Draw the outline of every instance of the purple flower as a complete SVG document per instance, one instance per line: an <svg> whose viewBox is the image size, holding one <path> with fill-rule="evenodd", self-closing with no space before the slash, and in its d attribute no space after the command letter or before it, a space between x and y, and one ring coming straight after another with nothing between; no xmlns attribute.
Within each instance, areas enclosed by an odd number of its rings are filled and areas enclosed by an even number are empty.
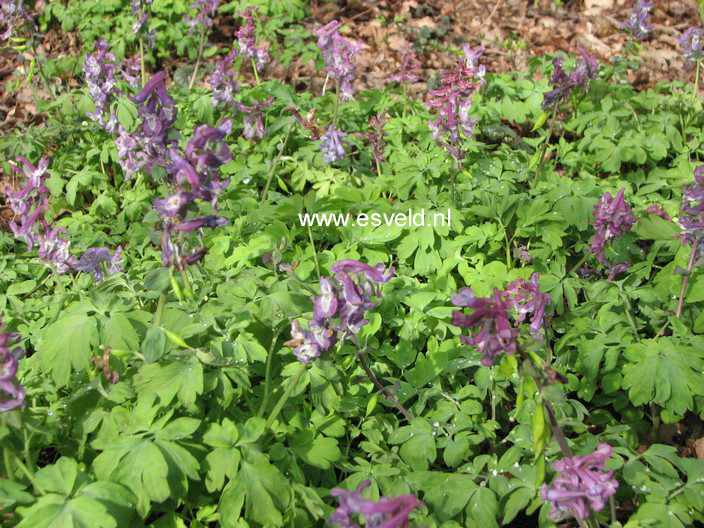
<svg viewBox="0 0 704 528"><path fill-rule="evenodd" d="M3 325L0 317L0 413L14 409L23 405L25 397L25 390L15 379L18 368L18 361L25 356L25 350L17 346L11 350L9 349L21 341L21 337L18 333L2 332Z"/></svg>
<svg viewBox="0 0 704 528"><path fill-rule="evenodd" d="M27 250L31 251L34 246L39 243L39 236L35 227L41 224L44 212L49 209L48 200L49 189L44 185L47 178L48 159L42 158L36 167L23 157L18 157L17 161L22 164L22 168L15 166L14 170L21 173L27 180L24 186L16 194L8 187L6 191L10 207L15 214L15 218L19 223L14 220L10 222L10 227L15 235L23 238L27 245Z"/></svg>
<svg viewBox="0 0 704 528"><path fill-rule="evenodd" d="M550 80L553 89L545 93L542 105L542 109L546 111L563 100L567 99L573 88L579 88L586 91L588 79L595 79L598 73L598 64L582 47L577 47L581 57L576 59L575 69L568 76L562 67L564 61L564 57L554 57L553 62L554 69Z"/></svg>
<svg viewBox="0 0 704 528"><path fill-rule="evenodd" d="M410 83L414 83L419 80L419 76L412 71L419 70L421 65L417 58L415 49L413 45L408 45L402 52L401 66L399 73L389 76L389 82Z"/></svg>
<svg viewBox="0 0 704 528"><path fill-rule="evenodd" d="M283 110L289 111L292 113L297 122L310 132L311 139L318 140L321 136L324 129L313 121L317 109L313 108L309 111L307 115L307 119L303 119L300 114L295 107L287 107Z"/></svg>
<svg viewBox="0 0 704 528"><path fill-rule="evenodd" d="M146 5L152 5L152 0L132 0L131 5L133 15L138 17L132 26L132 32L145 40L149 48L154 48L156 43L156 31L154 30L148 31L148 25L149 15L147 12Z"/></svg>
<svg viewBox="0 0 704 528"><path fill-rule="evenodd" d="M661 206L657 204L653 204L645 211L649 214L652 214L660 217L666 220L670 221L672 220L668 213Z"/></svg>
<svg viewBox="0 0 704 528"><path fill-rule="evenodd" d="M592 225L596 228L595 236L589 251L596 254L599 262L604 262L604 251L607 241L621 236L630 230L635 223L636 219L624 198L625 189L621 189L616 197L612 198L611 194L607 192L603 194L598 202L594 207L594 221Z"/></svg>
<svg viewBox="0 0 704 528"><path fill-rule="evenodd" d="M0 3L0 27L4 25L6 26L5 31L0 32L0 40L5 40L11 37L13 30L18 29L30 20L29 16L24 11L23 0L2 0Z"/></svg>
<svg viewBox="0 0 704 528"><path fill-rule="evenodd" d="M293 347L297 359L305 364L320 356L323 351L328 350L339 341L344 342L348 336L357 334L368 321L364 318L367 311L377 306L377 302L372 301L371 296L380 297L380 284L388 282L394 275L394 267L387 270L380 264L373 268L366 264L348 259L336 263L330 268L335 277L321 277L319 284L321 294L312 298L314 306L313 319L310 323L308 330L301 329L299 322L294 320L291 333L292 338L286 345Z"/></svg>
<svg viewBox="0 0 704 528"><path fill-rule="evenodd" d="M207 81L213 91L212 99L212 103L214 107L220 102L230 105L234 103L234 94L239 92L239 85L237 81L238 75L237 71L234 69L233 64L238 55L238 50L233 48L224 58L216 62L216 67L214 72L208 77Z"/></svg>
<svg viewBox="0 0 704 528"><path fill-rule="evenodd" d="M502 296L498 289L494 290L493 298L482 298L476 297L470 288L462 288L459 293L452 296L452 302L455 306L468 307L474 312L470 315L465 315L459 310L452 313L452 324L461 327L471 327L476 334L469 337L461 336L461 342L475 346L482 357L481 362L484 366L492 366L501 352L511 355L516 353L516 342L517 332L510 326L507 315L510 305Z"/></svg>
<svg viewBox="0 0 704 528"><path fill-rule="evenodd" d="M457 64L454 70L444 71L442 75L442 88L430 91L429 106L437 108L436 119L429 123L434 138L439 144L447 149L458 164L460 164L465 155L461 147L463 136L467 138L471 136L478 120L470 117L469 113L472 105L471 96L477 86L474 80L478 71L477 66L469 67L466 62Z"/></svg>
<svg viewBox="0 0 704 528"><path fill-rule="evenodd" d="M246 23L234 34L238 38L239 50L240 55L246 55L255 61L257 69L261 70L269 57L266 50L256 48L256 25L254 19L254 13L259 8L250 6L243 12L238 12L238 15L244 19Z"/></svg>
<svg viewBox="0 0 704 528"><path fill-rule="evenodd" d="M271 97L263 102L258 102L253 105L246 105L242 103L236 103L236 108L241 112L246 114L243 119L244 130L243 131L243 135L247 140L261 139L265 136L266 131L263 125L261 111L264 108L270 106L273 102L275 98Z"/></svg>
<svg viewBox="0 0 704 528"><path fill-rule="evenodd" d="M118 151L118 158L128 180L136 170L155 165L165 165L166 150L172 141L166 138L167 131L176 119L177 111L174 100L169 97L164 82L166 73L162 71L154 75L146 84L140 92L130 99L138 106L138 116L142 121L133 135L118 126L119 137L115 140Z"/></svg>
<svg viewBox="0 0 704 528"><path fill-rule="evenodd" d="M677 39L682 49L681 54L685 62L685 68L689 68L693 64L704 58L704 51L702 48L702 38L704 31L702 28L698 28L690 27L681 37Z"/></svg>
<svg viewBox="0 0 704 528"><path fill-rule="evenodd" d="M189 5L191 9L197 10L195 18L185 17L186 24L190 26L189 33L192 35L196 26L201 24L206 28L211 28L213 23L212 19L216 14L221 0L196 0Z"/></svg>
<svg viewBox="0 0 704 528"><path fill-rule="evenodd" d="M624 272L630 268L630 263L626 262L622 262L614 265L607 265L609 273L607 277L608 281L614 280L617 275Z"/></svg>
<svg viewBox="0 0 704 528"><path fill-rule="evenodd" d="M188 233L206 227L210 228L223 227L228 224L227 218L215 216L211 216L199 217L189 221L180 223L173 225L172 230L174 231Z"/></svg>
<svg viewBox="0 0 704 528"><path fill-rule="evenodd" d="M340 36L338 29L343 26L338 22L334 20L314 32L318 37L317 44L321 51L328 75L339 82L340 98L344 102L350 99L354 93L352 86L355 74L355 66L354 62L356 54L362 47L358 42L353 43Z"/></svg>
<svg viewBox="0 0 704 528"><path fill-rule="evenodd" d="M123 78L134 88L139 88L141 85L141 58L140 54L136 54L130 58L125 58L121 71Z"/></svg>
<svg viewBox="0 0 704 528"><path fill-rule="evenodd" d="M550 516L554 521L570 516L582 521L588 517L593 512L597 512L603 509L609 497L616 493L618 482L612 477L613 471L604 472L605 464L612 454L612 449L610 445L602 442L592 454L584 456L565 457L554 463L552 468L562 476L554 478L549 487L544 483L541 489L541 498L551 503L552 507Z"/></svg>
<svg viewBox="0 0 704 528"><path fill-rule="evenodd" d="M340 139L348 135L348 134L341 131L333 125L330 125L325 134L320 141L320 149L323 155L322 158L323 162L330 163L338 161L342 159L346 156L346 152L343 143L348 144L348 141Z"/></svg>
<svg viewBox="0 0 704 528"><path fill-rule="evenodd" d="M387 121L383 115L380 114L371 118L369 124L372 130L365 134L369 140L373 156L378 163L383 163L384 161L383 153L386 145L383 128Z"/></svg>
<svg viewBox="0 0 704 528"><path fill-rule="evenodd" d="M195 198L195 194L192 192L181 190L165 198L158 198L154 200L154 207L162 217L170 218L178 215L183 216L185 213L185 209L192 203Z"/></svg>
<svg viewBox="0 0 704 528"><path fill-rule="evenodd" d="M69 249L72 241L68 238L65 227L48 226L43 219L44 225L39 244L38 255L45 263L48 267L52 267L60 274L65 274L71 269L75 268L77 261L70 253Z"/></svg>
<svg viewBox="0 0 704 528"><path fill-rule="evenodd" d="M358 528L359 525L355 523L351 516L356 514L364 518L366 527L387 528L404 528L408 526L410 512L424 504L411 494L392 499L381 497L379 502L362 498L362 491L371 485L371 481L364 481L357 490L351 492L340 488L331 489L330 494L338 499L340 505L326 523L330 524L335 523L342 528Z"/></svg>
<svg viewBox="0 0 704 528"><path fill-rule="evenodd" d="M121 257L122 249L119 245L113 255L108 248L91 248L85 251L74 267L76 269L85 273L92 273L96 281L102 281L105 276L105 267L109 275L123 270Z"/></svg>
<svg viewBox="0 0 704 528"><path fill-rule="evenodd" d="M479 65L479 60L486 51L486 47L481 46L473 50L467 42L463 47L463 51L466 65L469 68L476 68L477 70L474 77L479 80L482 85L486 85L486 80L484 79L486 71L486 67L483 65Z"/></svg>
<svg viewBox="0 0 704 528"><path fill-rule="evenodd" d="M645 40L653 30L653 26L648 23L649 13L653 6L653 1L639 0L634 6L627 20L621 24L621 28L630 31L635 38L639 40Z"/></svg>
<svg viewBox="0 0 704 528"><path fill-rule="evenodd" d="M696 260L699 260L704 254L704 165L696 168L694 172L695 182L688 186L683 186L683 196L680 211L680 215L678 223L683 231L680 235L683 245L688 244L692 247L697 242L697 251Z"/></svg>
<svg viewBox="0 0 704 528"><path fill-rule="evenodd" d="M95 112L86 114L93 120L97 122L110 133L116 132L117 128L116 114L110 111L110 105L120 94L115 77L117 69L115 56L108 52L109 48L106 39L102 38L95 42L96 55L86 54L83 69L89 94L95 105Z"/></svg>
<svg viewBox="0 0 704 528"><path fill-rule="evenodd" d="M548 294L541 292L538 282L540 276L537 272L532 274L529 282L524 279L519 279L510 283L502 295L514 309L518 316L515 322L516 326L521 323L526 319L527 315L531 314L530 332L533 337L541 340L543 336L541 331L543 326L545 307L552 301Z"/></svg>

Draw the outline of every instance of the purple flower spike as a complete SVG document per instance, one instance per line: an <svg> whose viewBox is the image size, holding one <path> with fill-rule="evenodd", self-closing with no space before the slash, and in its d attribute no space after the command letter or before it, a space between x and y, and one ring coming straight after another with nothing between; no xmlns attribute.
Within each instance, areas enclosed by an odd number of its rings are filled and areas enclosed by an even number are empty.
<svg viewBox="0 0 704 528"><path fill-rule="evenodd" d="M195 17L191 18L187 16L185 18L186 23L190 26L189 33L192 35L196 27L202 24L205 29L212 27L213 23L212 18L214 18L217 12L221 0L195 0L190 6L191 9L197 10Z"/></svg>
<svg viewBox="0 0 704 528"><path fill-rule="evenodd" d="M377 163L383 163L384 161L383 153L386 145L383 128L387 121L382 114L380 114L371 118L369 124L372 130L365 134L369 140L373 155Z"/></svg>
<svg viewBox="0 0 704 528"><path fill-rule="evenodd" d="M351 492L340 488L331 489L330 494L338 499L340 505L328 520L327 524L335 523L342 528L359 528L350 515L358 515L364 518L366 526L380 528L404 528L408 527L410 513L415 509L422 507L423 503L411 494L392 499L381 497L378 502L362 498L362 491L371 485L371 481L364 481L357 490Z"/></svg>
<svg viewBox="0 0 704 528"><path fill-rule="evenodd" d="M621 28L630 31L634 37L639 40L643 40L647 39L654 27L648 23L649 13L653 6L653 1L639 0L634 6L627 20L622 23Z"/></svg>
<svg viewBox="0 0 704 528"><path fill-rule="evenodd" d="M240 55L246 55L255 61L258 70L262 69L269 57L268 53L264 48L260 49L256 48L256 26L254 18L254 14L258 8L250 6L243 12L238 12L238 15L244 19L245 23L234 35L238 38L239 50Z"/></svg>
<svg viewBox="0 0 704 528"><path fill-rule="evenodd" d="M106 40L102 38L94 43L97 53L93 55L86 54L83 69L89 93L95 105L95 112L86 114L93 120L97 122L110 133L115 133L117 129L117 116L110 111L110 106L121 94L114 75L118 70L115 56L108 52L109 48Z"/></svg>
<svg viewBox="0 0 704 528"><path fill-rule="evenodd" d="M452 315L452 324L461 327L470 327L477 333L469 337L461 336L462 343L475 346L482 357L481 362L484 366L492 366L500 353L515 354L517 345L516 341L517 333L509 324L507 313L510 305L502 296L498 289L494 290L493 298L476 298L470 288L463 288L458 295L452 295L452 302L457 306L467 307L473 310L472 315L466 315L459 311L454 311Z"/></svg>
<svg viewBox="0 0 704 528"><path fill-rule="evenodd" d="M704 29L699 28L689 27L681 37L677 39L682 49L681 54L685 62L685 68L687 68L704 58L704 52L702 38L704 35Z"/></svg>
<svg viewBox="0 0 704 528"><path fill-rule="evenodd" d="M294 348L294 354L304 365L320 356L323 351L328 350L339 341L344 342L348 336L357 334L367 322L365 315L367 311L377 306L377 302L372 301L371 296L381 297L379 285L388 282L394 274L394 267L386 271L382 263L375 267L353 260L348 259L337 262L330 268L335 278L321 277L319 284L321 292L319 296L312 297L314 308L314 315L308 330L302 330L298 321L294 321L291 333L292 338L286 345Z"/></svg>
<svg viewBox="0 0 704 528"><path fill-rule="evenodd" d="M683 245L687 245L694 246L696 242L697 249L696 260L699 260L704 254L704 165L696 168L694 172L695 182L688 186L683 186L683 196L680 211L680 215L678 223L683 231L680 235Z"/></svg>
<svg viewBox="0 0 704 528"><path fill-rule="evenodd" d="M319 37L317 43L320 50L329 76L339 82L341 101L348 101L354 93L352 86L355 74L355 66L354 62L356 54L362 47L358 42L353 43L340 36L338 29L343 26L338 22L334 20L323 27L313 32Z"/></svg>
<svg viewBox="0 0 704 528"><path fill-rule="evenodd" d="M19 347L10 350L10 347L17 344L21 341L21 335L14 333L2 332L3 326L1 317L0 319L0 412L8 411L19 407L23 405L25 398L25 390L15 379L18 368L18 363L25 355L25 350Z"/></svg>
<svg viewBox="0 0 704 528"><path fill-rule="evenodd" d="M96 281L100 281L104 280L105 274L105 270L103 266L104 261L109 275L123 270L121 257L122 249L119 245L113 255L108 248L90 248L84 253L75 265L75 269L87 273L92 273Z"/></svg>
<svg viewBox="0 0 704 528"><path fill-rule="evenodd" d="M559 102L568 98L573 88L578 88L582 90L586 90L588 85L588 79L593 79L597 77L598 73L598 64L582 47L577 47L581 56L576 60L575 69L568 75L564 70L562 66L564 59L563 57L554 57L553 62L554 71L550 79L552 89L544 94L544 100L542 104L542 109L547 111Z"/></svg>
<svg viewBox="0 0 704 528"><path fill-rule="evenodd" d="M161 216L168 218L184 214L187 207L192 203L195 198L195 194L191 192L181 190L165 198L158 198L154 200L154 206Z"/></svg>
<svg viewBox="0 0 704 528"><path fill-rule="evenodd" d="M408 45L402 52L401 66L399 73L389 76L389 82L410 83L414 83L419 80L419 76L412 71L421 69L421 63L418 61L415 49L413 45Z"/></svg>
<svg viewBox="0 0 704 528"><path fill-rule="evenodd" d="M236 103L236 108L241 112L246 113L243 120L244 128L243 135L247 140L262 139L266 135L266 131L263 125L261 111L264 108L270 106L273 102L275 98L271 97L263 102L258 102L253 105L246 105L242 103Z"/></svg>
<svg viewBox="0 0 704 528"><path fill-rule="evenodd" d="M330 125L325 134L320 141L320 149L323 154L322 158L324 163L332 163L341 160L347 155L343 144L350 144L345 140L340 139L348 135L349 134L343 132L333 125Z"/></svg>
<svg viewBox="0 0 704 528"><path fill-rule="evenodd" d="M215 216L208 216L204 217L200 217L193 220L177 224L173 226L173 231L188 233L205 227L211 228L223 227L228 224L227 218Z"/></svg>
<svg viewBox="0 0 704 528"><path fill-rule="evenodd" d="M550 516L554 521L572 516L581 521L589 517L592 512L598 512L604 508L609 497L616 493L619 483L612 477L613 471L604 472L605 464L612 454L612 447L602 442L592 454L584 456L565 457L553 464L554 470L562 475L554 479L549 487L544 483L541 489L541 498L551 503L552 507Z"/></svg>
<svg viewBox="0 0 704 528"><path fill-rule="evenodd" d="M611 194L607 192L602 195L599 201L594 207L594 223L592 224L596 229L595 236L589 251L596 254L599 262L604 262L604 251L607 241L617 237L619 238L629 231L636 221L636 219L624 198L625 189L621 189L616 197L612 198Z"/></svg>
<svg viewBox="0 0 704 528"><path fill-rule="evenodd" d="M510 283L502 294L513 307L518 316L515 322L516 326L525 320L527 315L531 314L531 319L530 332L533 337L539 339L543 338L542 330L544 319L544 314L546 306L552 301L548 294L541 292L538 284L539 276L537 272L532 274L529 282L524 279L519 279Z"/></svg>
<svg viewBox="0 0 704 528"><path fill-rule="evenodd" d="M212 100L213 107L215 107L221 102L230 105L234 104L234 94L239 92L238 75L237 71L234 69L233 64L238 55L238 50L233 48L222 60L217 61L215 71L208 77L207 81L213 91Z"/></svg>

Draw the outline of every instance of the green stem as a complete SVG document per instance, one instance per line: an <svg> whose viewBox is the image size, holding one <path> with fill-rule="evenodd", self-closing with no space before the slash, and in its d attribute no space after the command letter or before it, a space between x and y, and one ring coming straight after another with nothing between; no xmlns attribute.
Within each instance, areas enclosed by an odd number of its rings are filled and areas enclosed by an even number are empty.
<svg viewBox="0 0 704 528"><path fill-rule="evenodd" d="M36 484L33 472L23 463L19 457L15 453L15 462L20 469L30 481L35 489L42 495L44 495L47 493L40 486Z"/></svg>
<svg viewBox="0 0 704 528"><path fill-rule="evenodd" d="M578 263L573 266L566 274L567 275L574 272L578 269L586 262L590 255L589 252L582 257Z"/></svg>
<svg viewBox="0 0 704 528"><path fill-rule="evenodd" d="M545 139L541 147L541 151L540 158L538 164L536 168L535 179L532 186L534 188L537 184L539 179L540 171L541 171L545 161L545 155L552 137L557 107L555 106L550 117L548 131L546 135Z"/></svg>
<svg viewBox="0 0 704 528"><path fill-rule="evenodd" d="M310 224L307 227L309 238L313 251L313 255L316 271L319 280L321 273L320 275L320 270L319 263L318 259L312 232Z"/></svg>
<svg viewBox="0 0 704 528"><path fill-rule="evenodd" d="M142 87L146 84L146 70L144 52L144 45L143 38L141 37L139 38L140 54L141 81Z"/></svg>
<svg viewBox="0 0 704 528"><path fill-rule="evenodd" d="M610 513L612 526L615 526L617 520L615 502L613 495L610 495L609 498Z"/></svg>
<svg viewBox="0 0 704 528"><path fill-rule="evenodd" d="M161 319L163 314L165 303L167 295L164 291L160 295L157 306L154 316L153 320L152 327L156 328L160 326Z"/></svg>
<svg viewBox="0 0 704 528"><path fill-rule="evenodd" d="M696 239L691 248L690 257L688 262L687 273L684 277L676 312L676 318L679 319L682 311L684 301L684 297L687 287L696 255L699 241Z"/></svg>
<svg viewBox="0 0 704 528"><path fill-rule="evenodd" d="M544 336L546 347L546 361L549 366L552 362L552 349L550 344L548 330L547 326L547 322L543 318L543 328Z"/></svg>
<svg viewBox="0 0 704 528"><path fill-rule="evenodd" d="M181 269L181 276L184 282L184 292L185 296L189 299L193 299L194 297L190 282L187 271L187 269Z"/></svg>
<svg viewBox="0 0 704 528"><path fill-rule="evenodd" d="M251 61L253 69L253 72L255 77L256 85L259 86L260 82L257 69L255 60L252 57Z"/></svg>
<svg viewBox="0 0 704 528"><path fill-rule="evenodd" d="M405 83L404 81L403 86L404 104L402 117L405 120L407 112L408 100L408 87L406 81Z"/></svg>
<svg viewBox="0 0 704 528"><path fill-rule="evenodd" d="M65 293L66 291L64 286L60 279L60 275L59 275L53 262L49 260L49 265L60 292Z"/></svg>
<svg viewBox="0 0 704 528"><path fill-rule="evenodd" d="M695 78L694 89L694 93L698 98L699 92L698 86L699 84L699 79L700 61L701 60L697 59L696 64Z"/></svg>
<svg viewBox="0 0 704 528"><path fill-rule="evenodd" d="M334 110L333 123L336 127L338 120L338 113L340 98L340 92L339 83L336 79L336 96Z"/></svg>
<svg viewBox="0 0 704 528"><path fill-rule="evenodd" d="M53 100L56 100L56 96L53 92L51 88L50 84L42 66L41 62L38 57L37 52L36 46L34 38L34 34L33 31L30 37L30 41L32 46L34 56L40 75L45 86L49 94Z"/></svg>
<svg viewBox="0 0 704 528"><path fill-rule="evenodd" d="M266 427L270 427L271 425L276 419L287 401L290 397L295 387L306 370L307 366L306 364L301 364L301 367L294 377L290 379L286 390L277 403L266 422Z"/></svg>
<svg viewBox="0 0 704 528"><path fill-rule="evenodd" d="M378 391L409 421L410 421L414 418L407 409L391 394L387 390L376 377L367 365L365 358L366 352L363 352L355 336L353 340L357 350L361 366Z"/></svg>
<svg viewBox="0 0 704 528"><path fill-rule="evenodd" d="M268 352L267 357L265 375L265 379L264 396L257 414L257 417L262 417L265 411L270 398L270 377L271 365L273 354L273 350L279 336L283 329L279 329L273 336Z"/></svg>
<svg viewBox="0 0 704 528"><path fill-rule="evenodd" d="M633 330L636 341L640 342L640 338L638 334L638 330L630 312L631 308L630 301L626 296L624 292L621 292L621 297L624 302L626 306L625 313L630 324Z"/></svg>
<svg viewBox="0 0 704 528"><path fill-rule="evenodd" d="M281 145L280 143L279 152L272 163L268 175L264 190L263 189L262 196L260 202L263 204L266 200L275 169L282 155L288 140L292 126L289 126L285 137Z"/></svg>
<svg viewBox="0 0 704 528"><path fill-rule="evenodd" d="M194 71L191 78L189 85L189 91L191 90L194 84L198 73L205 41L205 24L201 22L201 28L200 41L198 53Z"/></svg>
<svg viewBox="0 0 704 528"><path fill-rule="evenodd" d="M11 464L10 453L8 447L3 447L3 459L8 480L14 481L14 472Z"/></svg>

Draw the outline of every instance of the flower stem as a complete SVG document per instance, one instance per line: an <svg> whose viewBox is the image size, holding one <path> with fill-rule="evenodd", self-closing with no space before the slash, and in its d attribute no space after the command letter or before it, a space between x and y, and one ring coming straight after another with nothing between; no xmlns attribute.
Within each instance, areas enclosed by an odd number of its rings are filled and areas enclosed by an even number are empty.
<svg viewBox="0 0 704 528"><path fill-rule="evenodd" d="M336 96L334 110L333 121L333 125L337 126L338 118L338 113L340 98L340 94L339 81L336 80Z"/></svg>
<svg viewBox="0 0 704 528"><path fill-rule="evenodd" d="M264 396L257 413L257 417L262 417L266 409L270 396L270 377L271 365L273 354L273 350L279 336L284 328L280 328L272 337L272 340L268 351L265 372L265 379Z"/></svg>
<svg viewBox="0 0 704 528"><path fill-rule="evenodd" d="M289 126L285 137L282 143L279 144L279 151L277 155L273 161L271 165L265 186L261 198L260 203L264 203L267 197L268 192L275 170L282 155L288 140L292 127L293 126Z"/></svg>
<svg viewBox="0 0 704 528"><path fill-rule="evenodd" d="M626 296L624 292L621 292L621 297L625 304L625 313L630 324L633 330L636 341L640 342L640 338L638 334L638 330L633 318L630 312L631 308L630 300Z"/></svg>
<svg viewBox="0 0 704 528"><path fill-rule="evenodd" d="M687 268L687 273L684 277L677 308L676 313L676 318L679 319L682 311L684 301L684 297L693 265L695 259L699 241L696 239L692 246Z"/></svg>
<svg viewBox="0 0 704 528"><path fill-rule="evenodd" d="M253 57L251 60L253 71L255 77L256 85L259 86L260 82L260 80L258 74L256 63L254 59Z"/></svg>
<svg viewBox="0 0 704 528"><path fill-rule="evenodd" d="M156 328L160 326L161 319L162 317L166 299L167 295L164 291L160 295L157 306L152 323L152 327Z"/></svg>
<svg viewBox="0 0 704 528"><path fill-rule="evenodd" d="M146 71L144 53L144 42L142 37L139 38L140 54L141 81L142 87L146 84Z"/></svg>
<svg viewBox="0 0 704 528"><path fill-rule="evenodd" d="M8 447L4 446L3 449L3 459L8 480L14 481L14 472L11 464L10 453Z"/></svg>
<svg viewBox="0 0 704 528"><path fill-rule="evenodd" d="M51 88L50 84L43 68L41 62L38 57L33 30L30 39L32 47L35 60L38 67L39 73L46 88L49 94L53 100L56 100L56 96L53 92Z"/></svg>
<svg viewBox="0 0 704 528"><path fill-rule="evenodd" d="M406 113L407 115L408 97L408 87L406 81L405 83L404 81L403 86L404 104L402 117L405 121Z"/></svg>
<svg viewBox="0 0 704 528"><path fill-rule="evenodd" d="M290 379L289 383L284 393L277 403L275 407L272 411L266 422L266 427L270 427L271 425L278 416L286 402L290 397L295 387L306 370L307 365L302 363L301 367L294 377Z"/></svg>
<svg viewBox="0 0 704 528"><path fill-rule="evenodd" d="M699 88L698 90L699 82L699 81L700 59L697 59L696 62L695 80L694 85L694 93L698 98L699 92Z"/></svg>
<svg viewBox="0 0 704 528"><path fill-rule="evenodd" d="M307 227L309 238L313 251L313 255L316 271L319 280L321 274L320 273L319 261L318 260L317 253L313 236L310 224Z"/></svg>
<svg viewBox="0 0 704 528"><path fill-rule="evenodd" d="M49 260L49 265L60 292L65 293L66 291L64 286L60 279L60 276L53 262Z"/></svg>
<svg viewBox="0 0 704 528"><path fill-rule="evenodd" d="M30 481L35 489L42 495L44 495L47 493L41 487L37 485L34 478L34 474L32 472L22 461L15 453L15 459L14 461L20 469Z"/></svg>
<svg viewBox="0 0 704 528"><path fill-rule="evenodd" d="M362 350L355 335L352 340L355 345L356 346L361 365L367 375L379 392L386 397L386 398L409 422L414 418L409 411L391 394L388 391L381 383L372 372L365 361L366 351Z"/></svg>
<svg viewBox="0 0 704 528"><path fill-rule="evenodd" d="M185 296L189 299L193 299L194 297L190 282L187 271L187 269L181 269L181 276L184 282L184 292Z"/></svg>
<svg viewBox="0 0 704 528"><path fill-rule="evenodd" d="M576 269L577 270L586 262L590 255L589 252L582 257L578 263L573 266L566 274L567 275L574 272L576 273Z"/></svg>
<svg viewBox="0 0 704 528"><path fill-rule="evenodd" d="M205 41L205 24L201 22L201 28L200 41L197 59L194 71L191 78L189 85L189 90L191 90L195 82L199 68L202 57L203 50Z"/></svg>

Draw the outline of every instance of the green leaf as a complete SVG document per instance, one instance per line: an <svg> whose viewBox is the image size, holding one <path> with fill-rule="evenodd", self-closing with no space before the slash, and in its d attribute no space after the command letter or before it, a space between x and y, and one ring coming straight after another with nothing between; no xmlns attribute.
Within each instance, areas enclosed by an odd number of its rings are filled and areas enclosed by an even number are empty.
<svg viewBox="0 0 704 528"><path fill-rule="evenodd" d="M243 505L245 512L245 519L263 525L281 526L283 522L282 512L287 508L291 498L291 493L288 481L280 472L278 468L270 464L268 460L263 454L251 452L242 462L236 477L228 482L223 491L219 501L218 510L221 515L220 522L224 528L234 528L241 525L236 522L241 518Z"/></svg>
<svg viewBox="0 0 704 528"><path fill-rule="evenodd" d="M532 498L533 492L530 488L524 487L519 487L511 491L509 495L502 498L503 508L504 513L502 523L507 525L513 521L520 511L524 510L527 506ZM508 497L505 501L503 500Z"/></svg>
<svg viewBox="0 0 704 528"><path fill-rule="evenodd" d="M37 345L39 363L43 371L49 373L60 388L68 384L71 372L85 369L89 364L89 360L92 355L92 350L98 346L99 342L97 323L95 318L83 314L65 316L44 329Z"/></svg>
<svg viewBox="0 0 704 528"><path fill-rule="evenodd" d="M144 341L142 342L141 351L148 363L153 363L161 358L166 353L167 345L167 337L165 332L160 328L152 328L154 327L148 329Z"/></svg>
<svg viewBox="0 0 704 528"><path fill-rule="evenodd" d="M130 320L124 313L112 313L102 326L101 330L102 344L111 349L130 351L136 351L139 347L139 337Z"/></svg>
<svg viewBox="0 0 704 528"><path fill-rule="evenodd" d="M15 283L13 282L7 289L7 294L16 296L28 293L34 289L36 285L36 280L26 280L21 282Z"/></svg>
<svg viewBox="0 0 704 528"><path fill-rule="evenodd" d="M154 393L159 397L161 405L168 405L177 396L180 403L185 406L193 406L198 395L203 393L203 369L201 364L196 358L192 357L186 360L179 360L163 365L156 363L143 365L135 377L135 387L138 392Z"/></svg>
<svg viewBox="0 0 704 528"><path fill-rule="evenodd" d="M676 415L682 416L687 411L693 409L693 395L704 395L700 374L704 368L704 360L703 353L699 348L680 345L675 338L659 338L646 340L628 347L625 355L629 363L623 366L623 388L629 390L629 397L634 405L642 405L654 401Z"/></svg>
<svg viewBox="0 0 704 528"><path fill-rule="evenodd" d="M498 528L498 500L494 491L485 486L481 486L476 489L471 498L467 510L470 516L483 528Z"/></svg>
<svg viewBox="0 0 704 528"><path fill-rule="evenodd" d="M656 215L651 214L646 217L638 220L635 231L642 239L651 240L674 241L676 235L681 231L675 223L662 218Z"/></svg>
<svg viewBox="0 0 704 528"><path fill-rule="evenodd" d="M313 466L323 469L327 469L331 467L331 463L340 459L341 453L337 445L337 440L319 435L314 437L314 433L309 430L303 432L295 438L291 444L291 449L303 459L307 463Z"/></svg>

